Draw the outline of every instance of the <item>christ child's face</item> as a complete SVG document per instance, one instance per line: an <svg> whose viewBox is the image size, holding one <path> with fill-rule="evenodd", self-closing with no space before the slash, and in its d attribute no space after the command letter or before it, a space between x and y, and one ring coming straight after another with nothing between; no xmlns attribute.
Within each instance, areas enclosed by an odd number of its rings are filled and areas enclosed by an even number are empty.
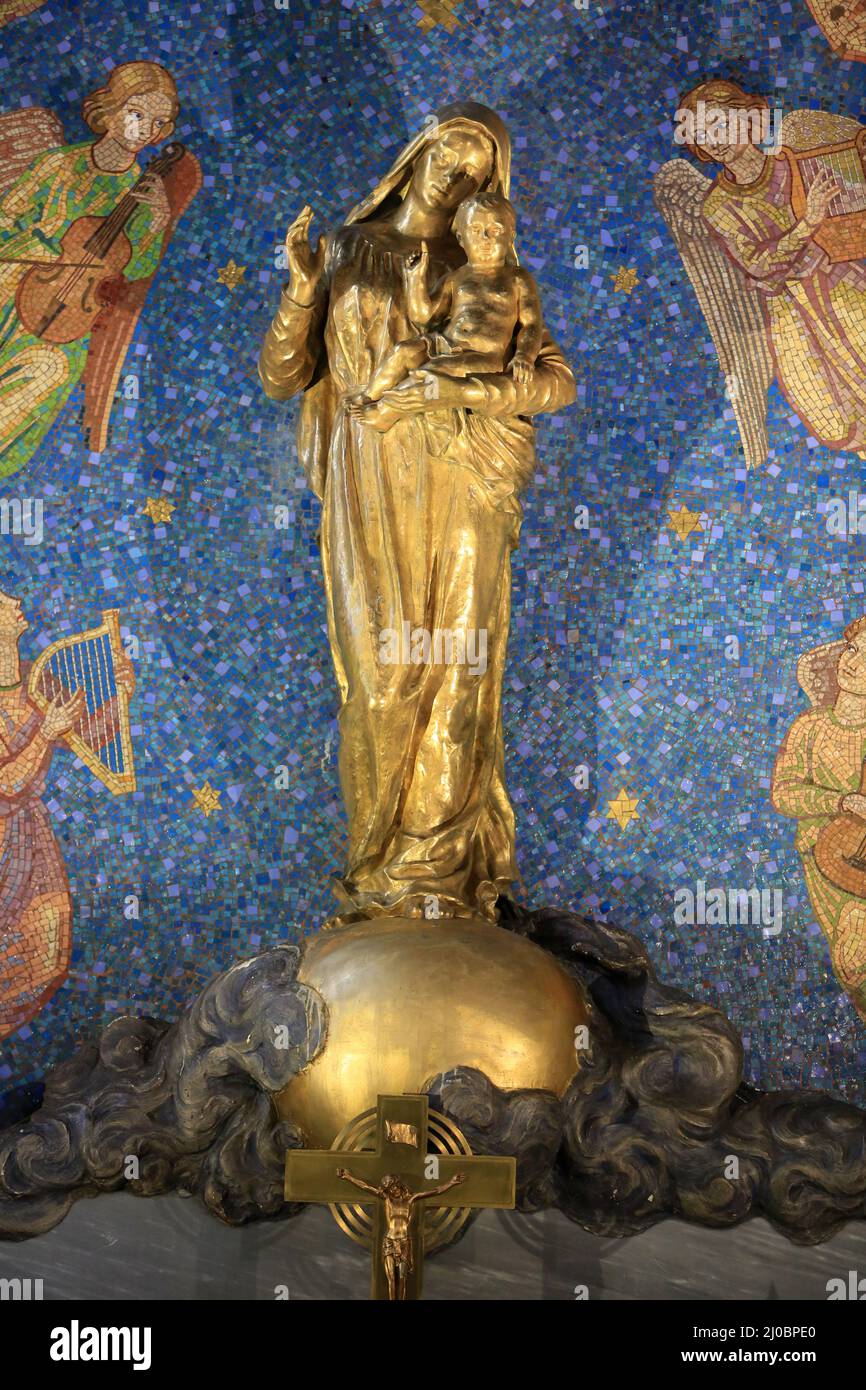
<svg viewBox="0 0 866 1390"><path fill-rule="evenodd" d="M847 694L866 695L866 629L848 642L840 656L837 665L837 678L840 689Z"/></svg>
<svg viewBox="0 0 866 1390"><path fill-rule="evenodd" d="M6 641L15 640L30 626L23 614L20 600L0 591L0 640Z"/></svg>
<svg viewBox="0 0 866 1390"><path fill-rule="evenodd" d="M129 97L115 114L107 119L107 134L132 154L136 154L147 146L157 144L171 128L173 117L173 106L168 96L163 93L154 91Z"/></svg>
<svg viewBox="0 0 866 1390"><path fill-rule="evenodd" d="M469 263L473 268L488 269L500 268L504 263L513 243L512 230L507 219L494 209L482 207L471 208L461 230L460 240Z"/></svg>
<svg viewBox="0 0 866 1390"><path fill-rule="evenodd" d="M471 133L457 130L446 131L428 144L417 159L412 180L412 191L424 207L440 211L454 211L460 203L479 189L491 170L492 164L491 152L482 138Z"/></svg>

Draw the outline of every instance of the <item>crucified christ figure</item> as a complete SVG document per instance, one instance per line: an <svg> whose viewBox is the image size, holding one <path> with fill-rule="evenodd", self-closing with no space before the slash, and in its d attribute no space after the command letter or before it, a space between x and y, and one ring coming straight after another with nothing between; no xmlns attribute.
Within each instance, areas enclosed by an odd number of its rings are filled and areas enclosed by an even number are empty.
<svg viewBox="0 0 866 1390"><path fill-rule="evenodd" d="M353 1175L346 1168L339 1168L336 1175L375 1197L385 1202L386 1231L383 1239L382 1252L390 1300L404 1300L406 1296L406 1280L414 1268L410 1227L415 1203L439 1195L464 1182L467 1176L460 1172L443 1184L414 1194L399 1176L388 1174L384 1175L379 1185L375 1186Z"/></svg>

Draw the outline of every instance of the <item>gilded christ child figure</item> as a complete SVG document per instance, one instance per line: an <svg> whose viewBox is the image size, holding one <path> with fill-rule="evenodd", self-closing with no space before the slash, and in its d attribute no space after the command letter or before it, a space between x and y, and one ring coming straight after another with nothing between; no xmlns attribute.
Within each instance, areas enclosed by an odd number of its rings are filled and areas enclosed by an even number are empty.
<svg viewBox="0 0 866 1390"><path fill-rule="evenodd" d="M383 395L421 367L427 374L463 377L475 373L511 371L519 383L530 384L542 338L543 321L539 295L532 275L514 262L516 216L511 202L501 193L481 192L465 200L458 208L451 228L468 261L445 275L430 294L428 286L429 256L425 241L420 254L407 259L404 276L408 315L418 334L397 344L376 371L366 389L347 405L350 412L380 429L389 429L400 416L378 403ZM440 333L429 329L447 317L447 322ZM515 352L507 362L513 340Z"/></svg>

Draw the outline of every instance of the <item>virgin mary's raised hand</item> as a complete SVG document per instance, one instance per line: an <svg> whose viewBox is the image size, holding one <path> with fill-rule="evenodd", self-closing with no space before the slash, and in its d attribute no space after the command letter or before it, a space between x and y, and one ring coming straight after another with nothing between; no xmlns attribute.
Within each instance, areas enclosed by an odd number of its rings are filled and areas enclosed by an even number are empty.
<svg viewBox="0 0 866 1390"><path fill-rule="evenodd" d="M309 234L314 210L306 204L288 229L285 241L287 263L290 274L289 296L299 304L312 304L324 268L326 239L324 235L320 236L315 249L310 247Z"/></svg>

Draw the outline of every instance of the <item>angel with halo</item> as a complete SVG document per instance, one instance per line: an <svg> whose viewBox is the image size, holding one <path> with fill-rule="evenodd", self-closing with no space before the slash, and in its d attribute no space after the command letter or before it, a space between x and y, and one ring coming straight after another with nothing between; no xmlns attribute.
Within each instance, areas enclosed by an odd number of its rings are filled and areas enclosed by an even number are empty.
<svg viewBox="0 0 866 1390"><path fill-rule="evenodd" d="M686 118L685 148L700 161L722 165L714 181L708 179L683 158L664 163L654 178L654 199L670 230L709 328L726 381L748 467L762 465L768 457L767 392L774 379L809 433L827 448L866 454L866 128L853 119L811 110L792 111L783 119L774 151L766 153L760 133L769 104L730 81L710 80L683 96L677 116Z"/></svg>
<svg viewBox="0 0 866 1390"><path fill-rule="evenodd" d="M92 138L69 144L56 114L35 106L0 114L0 480L26 466L80 381L83 385L83 427L89 450L100 454L108 444L110 418L123 366L146 299L177 224L201 185L202 173L196 158L180 144L165 147L177 156L162 178L158 159L142 172L137 156L170 137L180 110L177 88L169 71L154 62L130 62L114 67L103 85L87 94L81 112ZM41 297L51 296L59 311L45 317L27 312L28 287L35 280ZM78 326L60 330L59 313L80 296L87 310ZM83 241L79 254L71 249Z"/></svg>

